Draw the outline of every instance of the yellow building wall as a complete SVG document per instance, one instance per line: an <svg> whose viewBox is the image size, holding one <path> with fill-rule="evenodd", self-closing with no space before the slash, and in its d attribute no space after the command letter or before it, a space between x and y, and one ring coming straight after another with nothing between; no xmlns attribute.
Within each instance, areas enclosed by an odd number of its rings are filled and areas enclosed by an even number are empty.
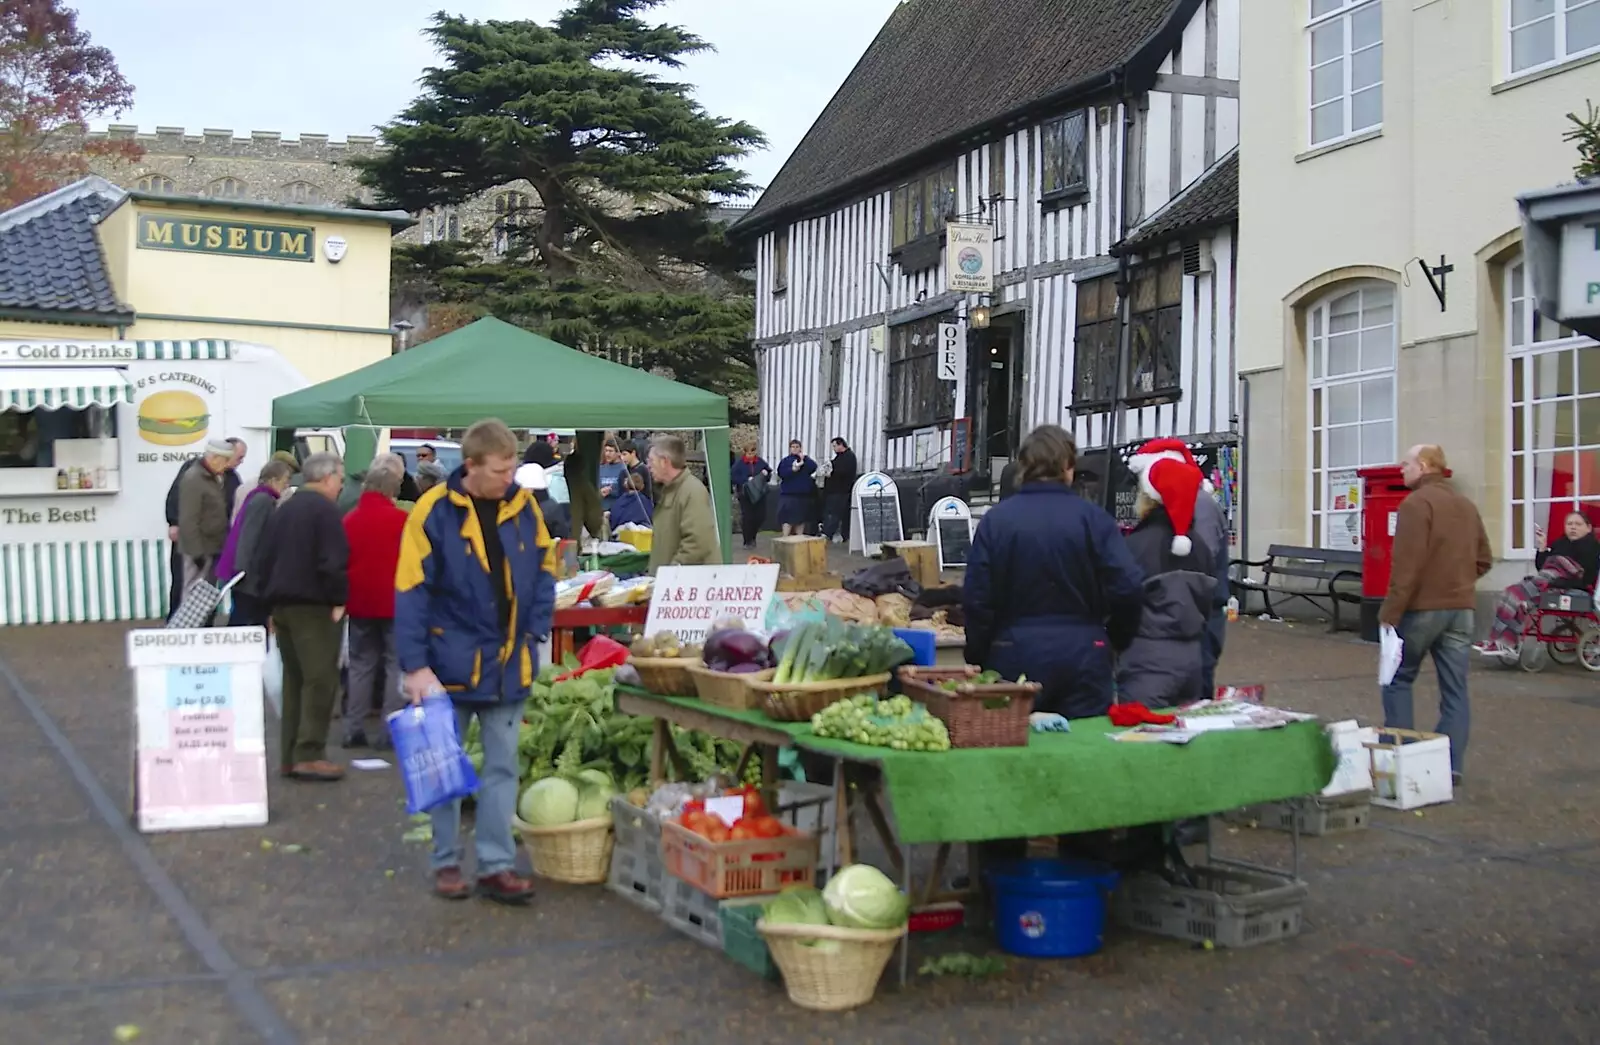
<svg viewBox="0 0 1600 1045"><path fill-rule="evenodd" d="M101 236L111 274L120 297L141 313L220 319L237 319L389 329L390 226L386 223L341 221L235 207L204 208L170 207L130 201L103 222ZM140 248L137 244L137 219L141 213L181 220L222 220L314 228L315 257L312 262ZM322 246L329 236L343 237L349 244L343 260L336 264L326 259Z"/></svg>
<svg viewBox="0 0 1600 1045"><path fill-rule="evenodd" d="M73 340L106 341L118 339L118 327L39 323L10 319L0 319L0 339L37 340Z"/></svg>
<svg viewBox="0 0 1600 1045"><path fill-rule="evenodd" d="M228 339L266 345L276 350L311 383L320 383L390 356L393 342L388 334L361 334L267 326L215 324L140 319L129 328L128 339L139 340Z"/></svg>
<svg viewBox="0 0 1600 1045"><path fill-rule="evenodd" d="M1242 120L1238 370L1246 372L1285 365L1285 297L1303 283L1347 266L1375 266L1407 273L1398 293L1401 345L1473 332L1479 327L1480 272L1473 258L1490 243L1520 227L1516 194L1572 181L1577 149L1563 139L1569 111L1583 112L1586 98L1600 99L1600 62L1591 57L1532 76L1507 77L1504 53L1508 0L1453 3L1446 0L1383 0L1383 121L1380 135L1316 154L1309 147L1306 2L1242 0ZM1412 258L1437 265L1442 253L1452 265L1444 311Z"/></svg>
<svg viewBox="0 0 1600 1045"><path fill-rule="evenodd" d="M100 238L119 299L133 306L137 318L125 336L140 340L223 338L261 343L275 348L312 383L330 379L389 356L393 348L389 327L390 226L383 222L349 221L260 210L244 206L167 206L131 200L101 222ZM138 219L143 214L176 220L227 221L312 228L312 262L142 248L138 244ZM329 262L323 246L330 235L344 238L347 252L339 263Z"/></svg>

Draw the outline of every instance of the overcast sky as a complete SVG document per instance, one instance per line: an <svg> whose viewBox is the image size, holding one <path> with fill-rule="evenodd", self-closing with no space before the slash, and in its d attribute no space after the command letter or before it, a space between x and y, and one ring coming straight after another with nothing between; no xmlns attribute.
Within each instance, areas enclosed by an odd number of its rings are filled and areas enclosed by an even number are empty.
<svg viewBox="0 0 1600 1045"><path fill-rule="evenodd" d="M183 126L193 134L205 127L280 131L288 138L307 131L335 137L374 133L415 96L417 76L435 57L419 31L438 8L476 18L549 20L566 4L561 0L275 0L242 4L202 0L69 0L95 42L110 48L136 92L134 108L115 120L150 131L157 125ZM718 49L690 60L676 78L697 85L697 98L712 114L751 122L769 136L771 148L750 157L745 166L757 184L767 185L869 43L899 0L668 0L651 17L688 27Z"/></svg>

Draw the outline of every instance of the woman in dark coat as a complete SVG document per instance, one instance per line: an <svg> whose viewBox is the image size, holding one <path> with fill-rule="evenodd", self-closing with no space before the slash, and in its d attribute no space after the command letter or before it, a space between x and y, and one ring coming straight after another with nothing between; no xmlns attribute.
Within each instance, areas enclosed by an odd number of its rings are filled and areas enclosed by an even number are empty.
<svg viewBox="0 0 1600 1045"><path fill-rule="evenodd" d="M804 534L814 515L816 488L813 477L818 469L817 462L803 452L803 447L799 440L790 440L789 455L778 464L777 473L780 480L779 522L783 535Z"/></svg>
<svg viewBox="0 0 1600 1045"><path fill-rule="evenodd" d="M1142 518L1126 539L1130 552L1144 574L1142 608L1136 630L1128 636L1112 635L1119 652L1118 699L1154 708L1176 706L1212 696L1204 692L1205 663L1204 640L1217 584L1212 569L1213 554L1207 543L1196 535L1188 536L1188 553L1179 555L1174 546L1183 546L1166 507L1141 493L1137 507Z"/></svg>
<svg viewBox="0 0 1600 1045"><path fill-rule="evenodd" d="M730 476L732 491L740 507L741 529L745 548L754 548L765 510L765 492L772 475L772 469L758 453L754 443L746 447L743 456L733 461L730 467Z"/></svg>
<svg viewBox="0 0 1600 1045"><path fill-rule="evenodd" d="M1112 516L1071 490L1077 451L1071 436L1059 426L1045 424L1026 436L1018 453L1019 484L1015 494L987 511L973 538L963 592L967 660L1015 681L1022 675L1044 687L1034 709L1080 719L1106 714L1113 697L1112 653L1108 631L1130 635L1136 630L1141 601L1141 574Z"/></svg>

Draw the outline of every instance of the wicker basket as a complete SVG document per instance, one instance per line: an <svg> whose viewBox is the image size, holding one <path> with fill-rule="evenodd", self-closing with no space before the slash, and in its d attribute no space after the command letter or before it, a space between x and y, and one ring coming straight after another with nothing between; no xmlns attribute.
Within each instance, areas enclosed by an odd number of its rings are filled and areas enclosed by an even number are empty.
<svg viewBox="0 0 1600 1045"><path fill-rule="evenodd" d="M1028 746L1030 734L1029 718L1036 697L1042 688L1039 683L1002 683L990 685L963 684L953 691L940 688L938 682L975 676L970 667L965 669L934 669L903 667L899 670L902 692L925 703L929 713L945 722L952 748L983 748Z"/></svg>
<svg viewBox="0 0 1600 1045"><path fill-rule="evenodd" d="M812 683L791 683L779 684L771 681L771 673L762 673L751 678L750 687L764 699L764 709L770 718L780 721L798 722L809 721L812 716L838 700L863 693L870 693L882 697L892 676L886 673L868 676Z"/></svg>
<svg viewBox="0 0 1600 1045"><path fill-rule="evenodd" d="M750 688L751 681L764 676L769 678L774 673L771 669L758 673L738 673L714 671L699 663L691 663L688 669L695 690L702 701L715 706L736 710L754 709L760 705L761 694Z"/></svg>
<svg viewBox="0 0 1600 1045"><path fill-rule="evenodd" d="M573 884L601 884L607 881L614 841L612 819L608 816L548 827L536 827L513 817L513 825L523 838L529 851L534 874L552 881Z"/></svg>
<svg viewBox="0 0 1600 1045"><path fill-rule="evenodd" d="M697 662L692 659L670 658L644 658L630 656L628 663L634 667L638 673L643 687L654 694L666 696L689 696L696 692L695 681L690 669Z"/></svg>
<svg viewBox="0 0 1600 1045"><path fill-rule="evenodd" d="M866 930L828 926L793 924L768 925L763 918L756 926L768 944L773 960L781 971L790 1000L802 1008L821 1011L843 1011L871 1002L882 974L906 929ZM816 939L838 942L837 950L805 946Z"/></svg>

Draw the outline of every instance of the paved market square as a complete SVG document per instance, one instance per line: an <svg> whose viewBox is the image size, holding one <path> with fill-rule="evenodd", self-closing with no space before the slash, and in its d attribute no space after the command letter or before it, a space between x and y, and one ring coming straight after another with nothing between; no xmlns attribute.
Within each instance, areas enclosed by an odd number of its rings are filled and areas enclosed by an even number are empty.
<svg viewBox="0 0 1600 1045"><path fill-rule="evenodd" d="M410 1045L452 1040L584 1043L726 1043L1149 1042L1593 1042L1600 1033L1600 911L1592 900L1600 880L1600 680L1574 668L1535 674L1473 666L1474 730L1468 783L1453 804L1405 814L1376 809L1366 832L1304 841L1302 872L1311 889L1303 934L1289 941L1231 953L1113 929L1103 953L1083 961L1008 961L1004 974L979 982L916 975L902 992L888 973L873 1004L840 1016L794 1008L782 991L602 889L543 884L531 909L437 902L428 895L425 847L402 840L408 826L394 772L358 773L331 787L271 781L272 822L265 828L138 836L127 825L131 711L121 625L82 625L0 631L0 762L7 786L0 810L0 1041L13 1045L113 1042L116 1027L138 1027L141 1044ZM1245 621L1231 628L1220 680L1267 683L1270 700L1332 718L1378 716L1374 648L1320 625ZM1287 836L1241 828L1219 836L1225 854L1281 864L1289 858ZM984 932L915 939L912 966L940 951L997 952ZM1430 670L1419 684L1420 719L1432 714L1435 690Z"/></svg>

